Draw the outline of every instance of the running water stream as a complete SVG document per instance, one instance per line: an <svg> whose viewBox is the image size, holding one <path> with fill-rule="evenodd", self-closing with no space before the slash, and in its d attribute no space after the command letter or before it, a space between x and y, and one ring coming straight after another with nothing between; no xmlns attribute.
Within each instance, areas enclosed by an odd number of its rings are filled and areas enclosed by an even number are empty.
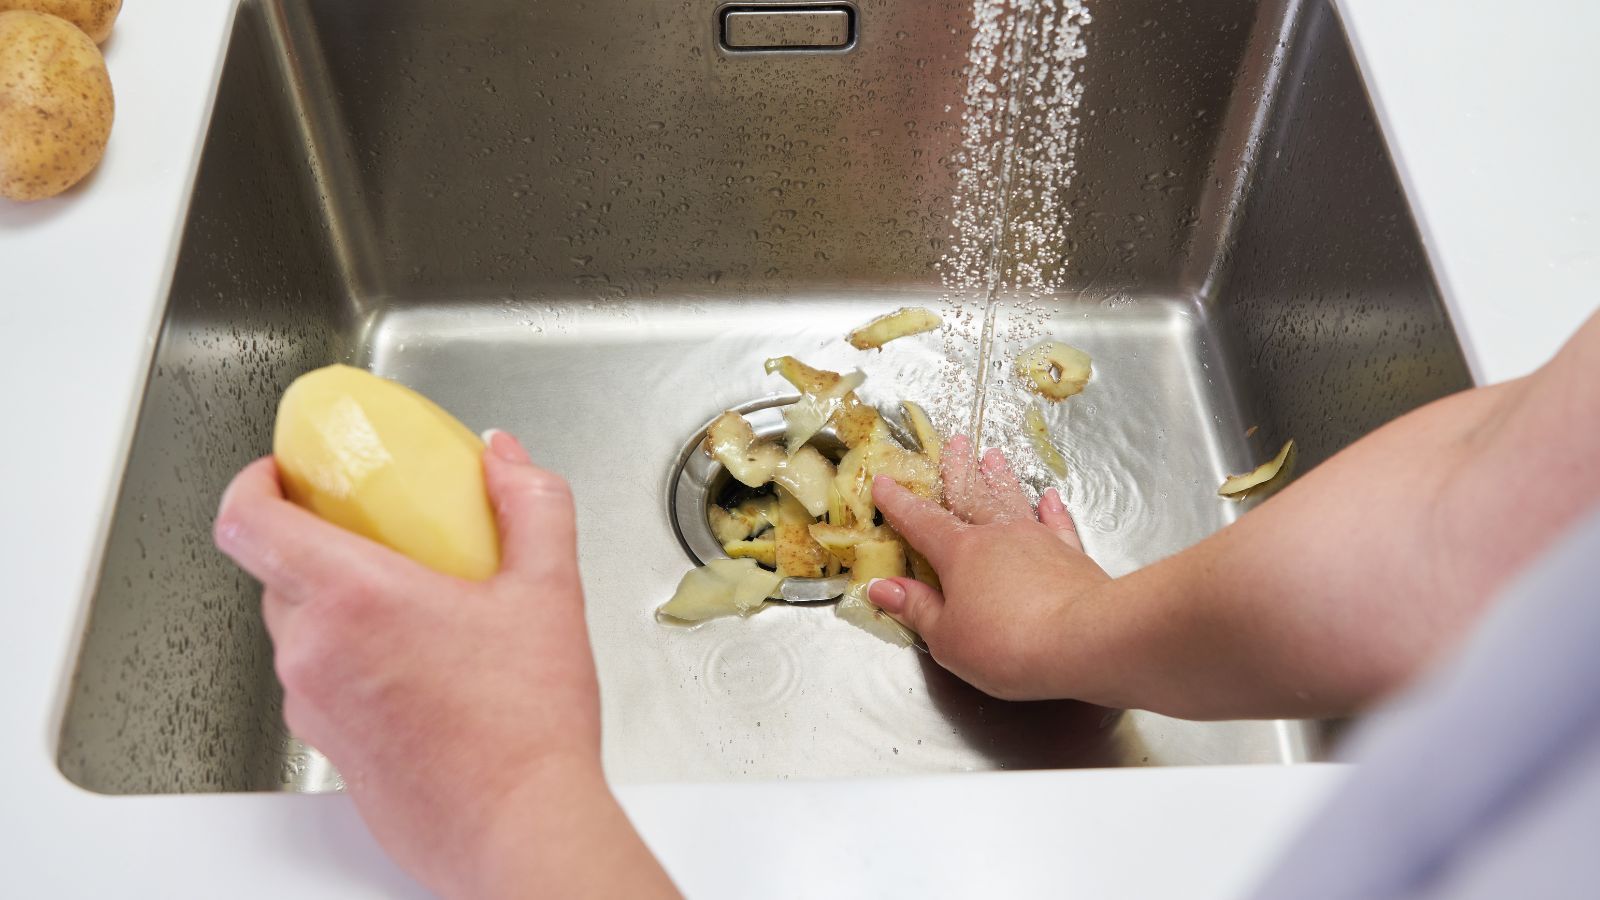
<svg viewBox="0 0 1600 900"><path fill-rule="evenodd" d="M1083 33L1091 18L1083 0L974 0L962 115L962 146L957 158L951 242L939 265L949 328L945 329L945 382L950 400L936 411L949 431L970 434L977 446L1006 445L1014 457L1027 397L1012 384L1012 367L996 348L1041 337L1045 316L1039 302L1060 289L1059 279L1066 266L1066 231L1071 211L1065 200L1074 177L1082 83L1078 75L1087 53ZM1010 308L1001 332L1002 307Z"/></svg>

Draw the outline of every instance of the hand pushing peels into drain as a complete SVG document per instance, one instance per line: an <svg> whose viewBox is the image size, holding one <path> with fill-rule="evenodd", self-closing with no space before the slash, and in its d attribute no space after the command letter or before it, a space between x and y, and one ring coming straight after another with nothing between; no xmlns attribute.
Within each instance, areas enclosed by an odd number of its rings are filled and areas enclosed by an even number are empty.
<svg viewBox="0 0 1600 900"><path fill-rule="evenodd" d="M744 488L762 492L709 506L708 523L728 557L769 570L779 578L822 578L848 573L850 587L836 609L837 616L893 644L909 645L908 631L885 616L866 599L866 584L875 577L899 577L910 571L934 584L938 581L926 559L909 551L891 527L878 524L872 493L873 478L888 477L922 497L936 501L944 493L938 467L944 443L925 411L913 402L902 404L908 430L918 444L915 450L902 445L880 413L855 393L865 378L859 373L846 375L814 368L788 355L767 361L766 371L783 377L803 393L800 400L785 409L785 446L757 435L754 425L736 412L727 411L711 423L703 447ZM719 616L748 616L762 607L728 588L707 603L710 574L683 581L677 593L661 609L664 620L695 623ZM836 463L815 442L820 435L848 448ZM774 586L767 595L775 599L782 593ZM693 609L693 617L671 612Z"/></svg>

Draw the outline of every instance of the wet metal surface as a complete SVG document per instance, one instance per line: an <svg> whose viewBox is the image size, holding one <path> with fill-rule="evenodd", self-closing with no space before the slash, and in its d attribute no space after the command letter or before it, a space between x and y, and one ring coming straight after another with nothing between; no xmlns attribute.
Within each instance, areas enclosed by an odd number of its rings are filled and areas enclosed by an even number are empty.
<svg viewBox="0 0 1600 900"><path fill-rule="evenodd" d="M604 694L607 766L617 781L871 775L1001 768L1292 762L1320 754L1319 727L1301 722L1191 723L1066 703L1010 704L981 697L914 651L893 649L818 608L783 607L690 630L663 627L652 616L688 565L665 500L683 442L722 408L792 391L761 368L765 357L789 353L828 369L863 368L869 401L949 405L938 338L911 338L869 355L843 345L847 330L898 306L958 307L972 299L942 294L936 264L947 245L970 9L966 2L861 1L858 42L848 53L734 54L719 47L717 3L245 0L238 23L63 725L59 765L76 783L104 793L338 789L327 761L285 734L255 587L210 547L209 525L219 492L234 470L268 449L276 397L297 373L335 360L360 364L426 392L474 428L504 427L575 485L590 619ZM1294 436L1305 469L1394 415L1467 384L1467 376L1337 18L1325 3L1120 1L1094 4L1070 222L1059 260L1063 290L1043 299L1044 329L1094 356L1095 379L1050 421L1071 469L1064 489L1092 554L1119 573L1191 545L1240 513L1214 489Z"/></svg>

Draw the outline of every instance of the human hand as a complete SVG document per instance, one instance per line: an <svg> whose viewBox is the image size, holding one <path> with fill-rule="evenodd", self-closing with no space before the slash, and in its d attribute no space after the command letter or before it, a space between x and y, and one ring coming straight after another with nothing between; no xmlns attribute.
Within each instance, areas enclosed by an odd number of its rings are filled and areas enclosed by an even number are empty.
<svg viewBox="0 0 1600 900"><path fill-rule="evenodd" d="M908 577L873 582L868 598L923 636L935 661L982 691L1003 699L1069 698L1095 700L1096 618L1104 604L1095 591L1111 578L1084 553L1073 522L1057 491L1050 489L1041 497L1036 515L1002 451L993 448L977 461L969 439L960 436L948 443L942 467L949 510L909 492L887 477L875 480L873 497L886 520L933 565L942 583L942 592Z"/></svg>
<svg viewBox="0 0 1600 900"><path fill-rule="evenodd" d="M641 846L608 792L601 772L598 688L585 622L572 495L561 477L534 465L515 438L496 432L483 458L487 488L499 523L503 568L493 579L479 583L446 576L365 538L336 527L283 499L273 458L258 459L237 476L223 497L215 526L216 545L264 584L263 611L284 692L284 714L290 729L337 765L365 821L395 859L431 888L453 896L527 895L516 871L547 851L564 872ZM560 872L546 872L539 880L562 896ZM607 882L593 881L586 889L604 893Z"/></svg>

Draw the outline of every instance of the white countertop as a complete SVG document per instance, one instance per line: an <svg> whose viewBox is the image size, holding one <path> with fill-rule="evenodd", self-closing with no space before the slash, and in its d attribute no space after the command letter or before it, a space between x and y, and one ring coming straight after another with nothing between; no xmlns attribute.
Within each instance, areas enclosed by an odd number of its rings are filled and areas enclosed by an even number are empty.
<svg viewBox="0 0 1600 900"><path fill-rule="evenodd" d="M389 896L415 893L368 839L346 798L262 794L109 798L82 792L59 775L53 761L60 710L96 558L173 267L177 241L231 19L229 1L144 0L128 7L106 49L117 93L117 126L107 158L89 182L56 201L0 208L0 553L9 586L0 600L8 633L0 666L0 770L6 782L0 808L0 894L12 896ZM1343 770L1333 766L1051 772L781 784L674 785L623 789L623 802L683 887L696 896L922 896L1229 897L1244 889ZM1600 31L1600 5L1578 0L1517 7L1485 0L1341 0L1343 9L1476 375L1487 382L1525 373L1548 356L1596 303L1600 267L1600 184L1591 168L1600 138L1600 57L1589 44Z"/></svg>

